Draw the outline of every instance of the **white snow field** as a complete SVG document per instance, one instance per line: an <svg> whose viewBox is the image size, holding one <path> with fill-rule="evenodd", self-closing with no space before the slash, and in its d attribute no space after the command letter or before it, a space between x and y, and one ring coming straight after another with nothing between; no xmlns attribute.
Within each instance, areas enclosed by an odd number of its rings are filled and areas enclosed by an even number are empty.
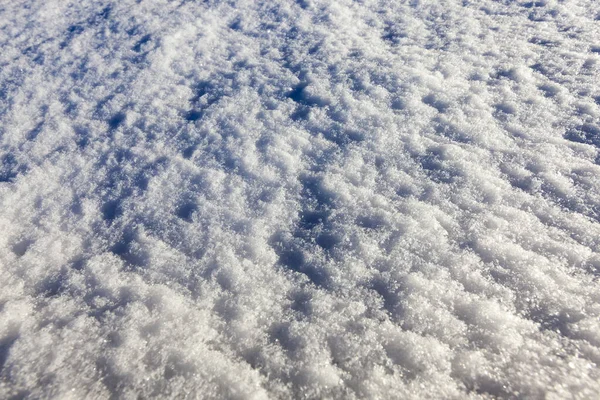
<svg viewBox="0 0 600 400"><path fill-rule="evenodd" d="M600 392L600 2L595 0L338 0L334 1L184 0L2 0L0 8L0 399L476 399L497 398L598 399Z"/></svg>

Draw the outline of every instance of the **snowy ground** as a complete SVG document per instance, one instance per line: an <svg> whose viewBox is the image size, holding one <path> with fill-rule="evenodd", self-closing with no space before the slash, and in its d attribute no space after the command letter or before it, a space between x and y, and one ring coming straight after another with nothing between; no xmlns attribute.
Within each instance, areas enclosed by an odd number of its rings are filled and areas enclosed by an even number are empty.
<svg viewBox="0 0 600 400"><path fill-rule="evenodd" d="M117 1L3 0L0 11L0 398L212 398L245 399L331 398L598 398L600 389L600 2L593 0L415 0L261 1L123 0Z"/></svg>

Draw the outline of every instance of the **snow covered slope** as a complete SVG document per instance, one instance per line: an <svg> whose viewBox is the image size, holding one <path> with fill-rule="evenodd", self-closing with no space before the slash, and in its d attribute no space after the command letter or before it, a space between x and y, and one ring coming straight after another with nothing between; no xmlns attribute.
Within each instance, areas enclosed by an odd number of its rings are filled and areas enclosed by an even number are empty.
<svg viewBox="0 0 600 400"><path fill-rule="evenodd" d="M303 398L599 398L600 387L600 2L593 0L342 0L204 1L182 0L3 0L0 9L0 398L102 399L173 398L274 399Z"/></svg>

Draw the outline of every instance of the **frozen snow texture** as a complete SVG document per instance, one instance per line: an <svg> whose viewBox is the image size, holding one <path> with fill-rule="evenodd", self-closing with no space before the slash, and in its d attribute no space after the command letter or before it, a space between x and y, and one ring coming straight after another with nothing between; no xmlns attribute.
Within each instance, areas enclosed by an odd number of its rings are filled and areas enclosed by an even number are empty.
<svg viewBox="0 0 600 400"><path fill-rule="evenodd" d="M599 398L600 392L600 1L571 0L257 1L122 0L114 1L4 0L0 10L0 398L240 398Z"/></svg>

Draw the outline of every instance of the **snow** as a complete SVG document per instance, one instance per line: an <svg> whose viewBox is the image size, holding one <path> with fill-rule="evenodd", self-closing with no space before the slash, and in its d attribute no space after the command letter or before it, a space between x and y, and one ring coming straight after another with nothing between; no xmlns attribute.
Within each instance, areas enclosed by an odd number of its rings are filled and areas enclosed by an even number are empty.
<svg viewBox="0 0 600 400"><path fill-rule="evenodd" d="M595 0L479 0L240 1L139 0L103 1L13 0L0 5L0 398L216 398L241 399L334 398L596 398L600 396L600 5Z"/></svg>

